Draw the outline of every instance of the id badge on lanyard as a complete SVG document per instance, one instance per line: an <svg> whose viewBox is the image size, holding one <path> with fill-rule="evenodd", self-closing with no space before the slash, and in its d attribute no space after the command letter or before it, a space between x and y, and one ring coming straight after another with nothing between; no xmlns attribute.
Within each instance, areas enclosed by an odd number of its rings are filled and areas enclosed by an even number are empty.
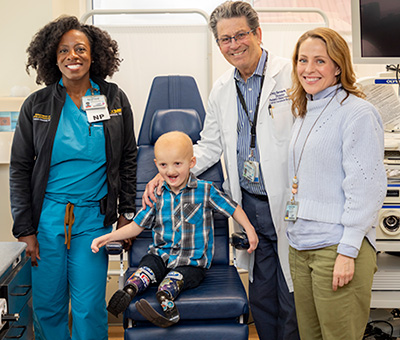
<svg viewBox="0 0 400 340"><path fill-rule="evenodd" d="M297 176L294 176L292 186L292 197L286 204L286 208L284 220L287 221L295 222L297 220L298 214L298 209L299 205L298 201L295 200L295 196L297 193L298 185L298 181Z"/></svg>
<svg viewBox="0 0 400 340"><path fill-rule="evenodd" d="M248 119L251 129L250 154L248 158L244 163L243 172L243 177L253 183L259 183L260 181L259 174L260 176L260 166L259 162L255 160L251 160L252 158L254 159L254 150L256 147L256 132L257 120L259 109L261 95L265 76L265 72L267 64L268 56L267 54L264 66L263 73L261 78L260 89L257 99L254 115L253 122L251 119L243 96L238 85L237 81L235 82L237 93L239 100Z"/></svg>
<svg viewBox="0 0 400 340"><path fill-rule="evenodd" d="M251 182L255 183L259 183L259 162L255 161L248 160L244 162L243 175L243 177L250 181Z"/></svg>
<svg viewBox="0 0 400 340"><path fill-rule="evenodd" d="M298 202L293 199L289 201L287 201L286 206L286 208L284 220L286 221L290 221L294 222L297 220L298 208Z"/></svg>
<svg viewBox="0 0 400 340"><path fill-rule="evenodd" d="M101 122L110 119L110 117L107 105L106 97L103 95L91 95L82 97L82 109L86 112L89 123Z"/></svg>

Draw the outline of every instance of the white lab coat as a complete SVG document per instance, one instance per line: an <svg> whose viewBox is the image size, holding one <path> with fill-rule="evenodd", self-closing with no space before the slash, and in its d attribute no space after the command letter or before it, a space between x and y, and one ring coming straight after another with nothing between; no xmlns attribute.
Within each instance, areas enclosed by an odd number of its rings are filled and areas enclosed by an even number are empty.
<svg viewBox="0 0 400 340"><path fill-rule="evenodd" d="M286 223L284 219L286 203L290 198L287 164L288 160L288 148L293 120L290 108L290 102L286 96L286 90L291 87L291 61L269 54L268 61L261 99L257 125L257 143L260 153L260 164L266 189L269 199L272 217L278 238L278 252L283 272L290 291L292 291L292 284L289 267L288 256L288 243L286 235ZM214 85L209 97L208 108L200 141L194 147L197 165L193 170L195 174L201 173L217 162L223 153L227 175L223 188L239 204L241 204L241 193L237 160L237 124L238 118L237 95L234 78L234 69L227 72L218 79ZM252 271L255 257L244 251L237 251L237 263L238 267L249 270L249 277L252 282ZM235 224L235 230L239 231L239 226ZM272 105L271 114L268 106Z"/></svg>

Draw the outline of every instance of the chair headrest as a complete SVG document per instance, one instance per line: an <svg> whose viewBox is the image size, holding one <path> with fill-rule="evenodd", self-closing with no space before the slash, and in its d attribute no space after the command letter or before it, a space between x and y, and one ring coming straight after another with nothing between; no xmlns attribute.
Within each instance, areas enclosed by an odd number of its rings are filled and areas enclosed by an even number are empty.
<svg viewBox="0 0 400 340"><path fill-rule="evenodd" d="M187 134L191 138L193 143L200 139L200 132L202 129L202 123L199 115L197 111L193 109L168 109L164 110L156 110L152 118L150 126L150 144L154 145L158 138L163 134L172 131L181 131Z"/></svg>

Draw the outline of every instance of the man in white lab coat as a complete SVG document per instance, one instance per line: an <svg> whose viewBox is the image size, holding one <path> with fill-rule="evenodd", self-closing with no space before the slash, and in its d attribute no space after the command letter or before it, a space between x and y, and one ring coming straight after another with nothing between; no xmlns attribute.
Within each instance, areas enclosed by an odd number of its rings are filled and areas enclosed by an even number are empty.
<svg viewBox="0 0 400 340"><path fill-rule="evenodd" d="M227 174L224 190L237 202L242 205L251 222L255 227L260 239L260 244L253 257L244 251L238 251L238 266L249 270L250 282L250 305L260 339L284 340L299 339L293 298L288 259L288 246L284 218L286 202L290 197L287 168L288 146L293 118L286 90L291 87L291 61L274 56L261 48L261 31L257 14L248 3L240 1L224 3L215 9L210 18L210 25L219 47L226 60L235 67L217 80L210 94L207 113L201 139L195 147L197 162L195 173L201 173L218 161L223 153Z"/></svg>
<svg viewBox="0 0 400 340"><path fill-rule="evenodd" d="M251 256L245 251L237 251L237 266L249 270L249 286L250 306L260 340L299 340L294 304L288 259L288 244L286 236L286 223L284 219L286 203L290 196L287 165L289 141L293 118L287 93L287 89L291 87L291 61L270 54L261 48L261 32L257 12L245 1L227 1L216 8L210 16L210 26L222 54L235 68L230 70L217 80L209 96L208 108L200 141L194 147L197 164L192 170L196 175L205 171L224 156L227 178L224 184L224 189L237 203L241 204L257 232L260 242L255 252ZM153 186L146 190L145 197L153 190ZM237 232L240 227L235 225Z"/></svg>

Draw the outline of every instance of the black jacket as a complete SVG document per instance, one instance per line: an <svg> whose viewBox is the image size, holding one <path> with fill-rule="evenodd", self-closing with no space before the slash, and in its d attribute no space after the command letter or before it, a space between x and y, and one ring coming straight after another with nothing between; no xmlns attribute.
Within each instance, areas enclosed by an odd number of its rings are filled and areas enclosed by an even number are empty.
<svg viewBox="0 0 400 340"><path fill-rule="evenodd" d="M25 101L21 109L17 126L15 132L11 153L10 168L10 188L11 210L14 221L13 233L16 238L36 234L49 175L53 144L62 109L66 98L66 89L57 83L55 83L30 95ZM92 78L95 83L99 85L101 94L106 96L111 119L104 121L104 128L106 151L107 185L108 191L104 222L104 226L113 224L118 219L117 208L119 213L135 211L136 181L136 162L137 150L133 127L133 116L129 101L123 91L119 89L117 85L97 78Z"/></svg>

